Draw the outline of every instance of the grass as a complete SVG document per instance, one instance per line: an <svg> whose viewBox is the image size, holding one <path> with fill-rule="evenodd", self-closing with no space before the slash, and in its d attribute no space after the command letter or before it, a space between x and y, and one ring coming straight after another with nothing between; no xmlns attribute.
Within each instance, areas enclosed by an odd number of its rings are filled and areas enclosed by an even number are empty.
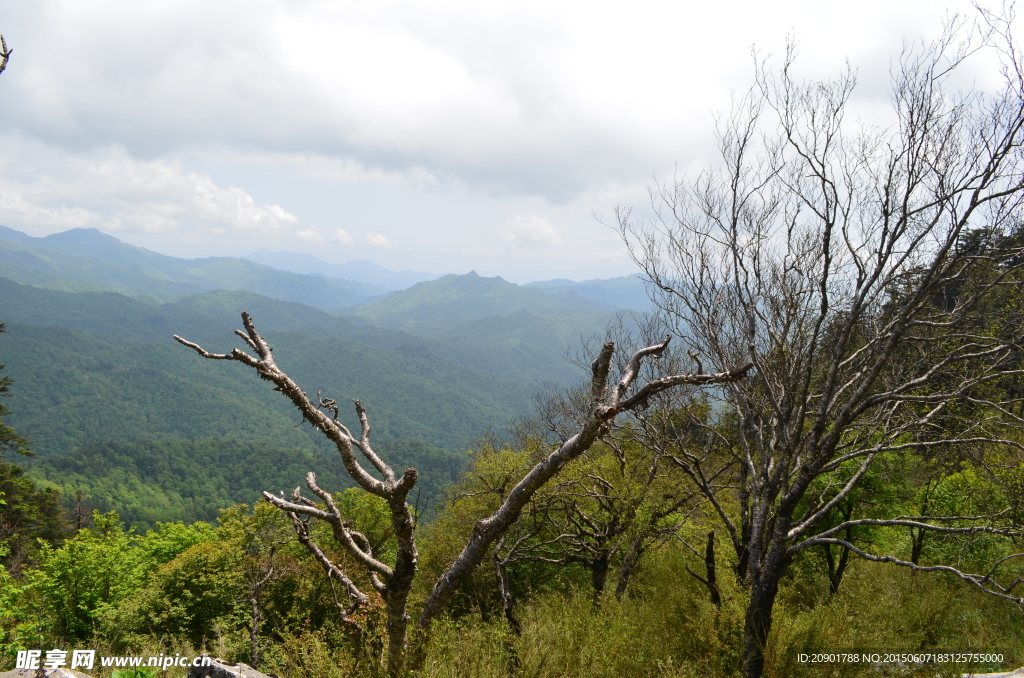
<svg viewBox="0 0 1024 678"><path fill-rule="evenodd" d="M744 593L725 569L718 574L724 595L721 610L712 605L703 586L685 572L686 556L668 549L652 559L637 581L631 594L620 601L606 594L596 606L589 591L577 590L546 594L519 606L524 629L522 638L512 638L500 616L485 623L478 617L448 620L435 631L423 676L433 678L491 677L508 676L512 650L519 657L519 676L526 678L728 678L738 675L744 611ZM1024 614L1018 609L940 575L915 574L895 568L860 561L853 564L837 596L830 597L825 580L786 581L780 593L773 630L766 653L768 678L852 678L856 676L959 676L968 670L1008 670L1024 664ZM1006 660L1003 665L933 665L925 667L848 664L814 665L797 661L800 653L856 651L920 652L939 649L1001 652Z"/></svg>
<svg viewBox="0 0 1024 678"><path fill-rule="evenodd" d="M524 635L513 637L502 616L491 611L484 620L479 611L441 620L435 625L420 678L637 678L732 678L738 675L746 594L723 562L718 576L723 598L721 609L712 605L704 586L685 571L696 566L681 549L666 548L650 557L622 601L607 593L596 602L589 588L556 589L517 603ZM775 612L775 621L766 652L767 678L950 677L971 670L1007 670L1024 665L1024 612L943 575L916 574L890 566L854 561L837 595L829 596L827 582L810 567L795 568L793 577L783 582ZM261 670L288 678L338 678L373 675L366 663L357 661L346 642L326 628L305 627L291 630L276 642L265 645ZM1007 660L1001 665L931 665L926 667L858 664L811 664L799 661L799 654L857 652L916 652L940 650L1001 652ZM106 648L100 639L93 644L98 655L115 654L153 655L199 653L179 638L136 637L129 648ZM204 649L229 661L248 661L248 638L238 629L211 640ZM137 678L107 668L91 673L98 678ZM168 678L183 678L186 669L171 668L156 675Z"/></svg>

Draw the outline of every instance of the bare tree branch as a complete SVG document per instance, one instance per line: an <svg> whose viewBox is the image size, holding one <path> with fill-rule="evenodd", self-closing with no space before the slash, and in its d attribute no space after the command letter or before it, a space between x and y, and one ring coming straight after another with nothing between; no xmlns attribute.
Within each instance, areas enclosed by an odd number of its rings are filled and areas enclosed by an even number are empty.
<svg viewBox="0 0 1024 678"><path fill-rule="evenodd" d="M568 463L588 450L600 436L604 434L617 414L636 408L654 394L680 384L704 385L729 383L743 378L751 368L751 364L714 374L698 374L676 375L652 381L640 388L634 396L620 400L628 391L639 372L639 367L645 357L660 355L668 344L668 338L663 343L643 348L634 353L610 397L605 392L615 346L610 342L605 343L591 366L590 404L584 423L574 435L539 462L518 482L495 512L475 525L471 538L461 552L436 582L423 607L417 625L425 630L440 612L459 586L479 564L490 546L507 531L536 492Z"/></svg>

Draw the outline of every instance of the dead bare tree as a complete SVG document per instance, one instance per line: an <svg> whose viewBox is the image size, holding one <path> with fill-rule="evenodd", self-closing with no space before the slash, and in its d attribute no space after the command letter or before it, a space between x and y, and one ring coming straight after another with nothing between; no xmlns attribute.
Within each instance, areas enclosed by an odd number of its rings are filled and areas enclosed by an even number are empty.
<svg viewBox="0 0 1024 678"><path fill-rule="evenodd" d="M508 582L508 567L523 563L543 564L558 569L578 565L589 571L595 603L600 601L610 573L614 578L616 596L621 597L645 554L652 548L671 539L698 508L697 493L680 482L679 474L665 454L658 454L628 443L621 435L612 434L605 438L604 444L595 447L557 482L550 483L525 506L520 518L495 545L494 559L497 568L499 591L505 613L514 632L519 635L518 622L509 617L513 602Z"/></svg>
<svg viewBox="0 0 1024 678"><path fill-rule="evenodd" d="M382 498L389 507L398 552L393 566L377 559L368 542L352 530L335 504L331 495L316 484L313 474L307 476L307 487L322 503L303 497L297 488L290 500L264 492L266 500L294 517L299 537L329 575L344 583L354 606L360 606L363 595L345 574L307 535L304 541L298 517L305 516L330 524L335 539L366 571L371 583L384 599L387 615L388 656L386 669L391 676L400 675L407 667L408 624L407 600L415 576L417 557L415 523L407 498L419 475L410 467L399 477L371 447L369 417L359 400L354 402L362 430L357 438L338 418L338 408L334 400L318 397L315 403L275 362L271 347L258 333L248 312L242 314L244 330L235 332L257 356L237 348L226 354L215 354L176 335L174 339L208 359L237 361L249 366L291 400L308 422L335 443L347 472L364 491ZM618 370L618 381L611 381L615 344L606 342L591 366L589 405L579 429L532 467L508 494L493 514L477 522L466 545L435 583L419 615L417 627L424 639L434 619L441 613L458 588L481 563L494 543L505 534L537 491L609 431L617 415L637 408L659 393L684 384L703 386L728 383L742 378L754 366L750 362L712 374L677 374L636 382L645 360L659 358L669 345L670 338L637 351ZM358 462L356 449L383 478L377 479ZM413 665L422 660L422 652L415 653Z"/></svg>
<svg viewBox="0 0 1024 678"><path fill-rule="evenodd" d="M734 437L719 437L715 455L681 445L675 461L715 509L735 552L737 568L750 593L745 622L743 668L746 678L760 678L780 579L797 552L821 545L840 546L862 558L923 571L944 571L987 593L1020 604L1019 577L1001 581L996 576L1024 556L1013 552L986 572L971 573L943 564L926 566L889 554L876 554L844 538L848 529L867 525L950 535L1020 535L1009 513L846 519L823 529L823 519L843 503L881 454L906 454L923 448L967 445L1020 453L1010 429L1024 423L992 385L1021 373L1022 321L1019 311L987 303L1019 279L1020 250L969 250L959 245L971 229L1000 234L1018 225L1024 185L1024 65L1009 32L1009 18L985 14L980 38L963 19L952 19L936 42L906 49L892 74L893 127L854 129L845 116L857 78L849 69L833 81L802 82L793 74L795 49L791 43L778 70L757 58L756 84L718 124L721 167L653 191L654 219L636 221L626 208L617 212L621 233L652 286L661 317L701 357L717 366L750 359L755 366L754 378L728 382L717 392L728 407ZM1004 83L1001 92L951 94L943 90L951 75L978 47L995 47L1004 58ZM954 403L971 404L968 415L954 413Z"/></svg>

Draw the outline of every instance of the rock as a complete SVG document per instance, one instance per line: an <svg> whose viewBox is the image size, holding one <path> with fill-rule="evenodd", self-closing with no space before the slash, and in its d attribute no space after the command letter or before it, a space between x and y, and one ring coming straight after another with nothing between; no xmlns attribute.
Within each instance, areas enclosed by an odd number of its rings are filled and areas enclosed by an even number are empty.
<svg viewBox="0 0 1024 678"><path fill-rule="evenodd" d="M47 678L91 678L88 675L68 669L62 668L57 669L47 669L43 670L43 675ZM38 670L32 669L19 669L0 673L0 678L37 678L38 674Z"/></svg>
<svg viewBox="0 0 1024 678"><path fill-rule="evenodd" d="M1002 672L978 674L973 673L969 674L963 674L963 678L1024 678L1024 666L1010 672ZM0 678L4 678L1 675Z"/></svg>
<svg viewBox="0 0 1024 678"><path fill-rule="evenodd" d="M189 670L186 678L280 678L274 674L264 674L243 663L234 664L215 658L211 658L211 666L193 666Z"/></svg>

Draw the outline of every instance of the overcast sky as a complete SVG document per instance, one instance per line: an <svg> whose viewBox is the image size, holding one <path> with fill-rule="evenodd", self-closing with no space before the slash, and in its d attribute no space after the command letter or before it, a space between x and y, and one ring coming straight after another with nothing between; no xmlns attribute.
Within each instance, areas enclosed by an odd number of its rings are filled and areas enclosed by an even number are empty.
<svg viewBox="0 0 1024 678"><path fill-rule="evenodd" d="M890 0L716 3L691 1L625 2L433 2L261 0L0 0L0 29L14 53L0 83L0 223L36 235L92 226L131 243L176 256L242 255L258 249L306 252L337 263L364 258L392 268L502 276L516 282L563 277L577 279L625 275L634 269L610 224L615 205L645 207L648 185L714 162L713 114L728 109L730 93L750 86L752 73L751 47L778 55L791 31L800 42L800 67L808 77L835 74L847 58L859 72L858 111L884 110L889 68L905 39L935 36L946 11L935 0ZM972 12L967 2L949 2L948 11Z"/></svg>

